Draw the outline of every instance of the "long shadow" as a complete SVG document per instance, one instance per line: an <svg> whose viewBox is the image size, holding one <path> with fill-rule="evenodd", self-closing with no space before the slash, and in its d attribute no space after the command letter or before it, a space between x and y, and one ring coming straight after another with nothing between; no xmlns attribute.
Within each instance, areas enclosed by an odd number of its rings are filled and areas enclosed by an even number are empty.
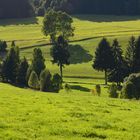
<svg viewBox="0 0 140 140"><path fill-rule="evenodd" d="M90 89L83 87L79 85L73 85L72 84L71 89L76 90L84 91L85 92L89 92L90 90Z"/></svg>
<svg viewBox="0 0 140 140"><path fill-rule="evenodd" d="M38 19L35 17L31 17L31 18L17 19L0 19L0 26L4 26L13 25L27 25L34 24L38 24Z"/></svg>
<svg viewBox="0 0 140 140"><path fill-rule="evenodd" d="M123 16L109 15L74 15L74 17L79 19L82 20L90 21L95 22L115 22L124 21L128 21L139 20L140 18L140 16Z"/></svg>
<svg viewBox="0 0 140 140"><path fill-rule="evenodd" d="M93 56L89 54L89 52L79 45L70 45L69 47L69 51L71 55L70 59L70 63L73 64L84 63L88 62L92 60Z"/></svg>

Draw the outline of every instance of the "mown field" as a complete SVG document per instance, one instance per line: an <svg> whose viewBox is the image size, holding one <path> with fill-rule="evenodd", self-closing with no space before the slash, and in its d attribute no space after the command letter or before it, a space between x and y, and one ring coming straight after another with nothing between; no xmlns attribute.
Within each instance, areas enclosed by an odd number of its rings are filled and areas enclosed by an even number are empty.
<svg viewBox="0 0 140 140"><path fill-rule="evenodd" d="M73 17L74 21L73 25L75 28L75 36L70 39L71 45L69 49L71 53L71 65L64 68L64 81L70 84L72 89L67 93L64 89L60 91L60 94L53 94L34 91L27 89L21 89L5 84L0 83L0 139L13 140L28 140L32 139L43 140L84 140L97 139L120 140L140 140L140 103L139 101L115 99L108 98L108 90L106 86L104 86L104 73L93 70L92 65L92 60L94 56L95 49L103 36L108 38L111 43L115 37L119 40L124 51L127 46L128 40L132 35L136 36L140 35L140 17L108 16L98 16L92 15L88 16L77 16L79 15ZM49 44L49 38L44 36L41 31L43 17L36 17L38 18L20 19L0 20L0 39L8 42L9 47L12 40L14 40L20 49L21 57L26 56L30 62L32 58L32 52L35 47L39 47L42 49L46 62L46 67L53 73L59 72L58 66L51 63L50 50L50 46L45 44ZM100 84L102 88L102 93L101 97L93 96L90 90L95 88L95 84Z"/></svg>
<svg viewBox="0 0 140 140"><path fill-rule="evenodd" d="M81 92L77 90L73 90L70 94L63 91L59 94L55 94L43 93L25 89L16 88L6 84L0 84L0 139L9 140L28 140L32 139L41 140L88 140L92 139L99 140L97 139L120 140L140 140L140 102L134 101L114 99L109 98L104 95L101 97L96 97L87 92Z"/></svg>
<svg viewBox="0 0 140 140"><path fill-rule="evenodd" d="M94 53L96 47L100 40L103 36L108 38L111 42L113 38L118 38L124 50L127 46L128 39L133 35L138 36L140 33L140 18L135 16L134 17L114 16L102 16L90 15L80 16L76 15L78 16L73 16L74 21L73 25L75 28L75 36L69 40L77 42L70 43L73 45L70 48L72 56L71 61L71 66L65 68L64 72L64 76L74 77L79 75L85 77L97 78L101 78L103 77L103 73L94 71L91 66ZM41 31L43 17L38 17L37 18L23 19L13 20L15 19L7 20L0 20L0 39L8 41L10 45L11 40L15 40L17 45L21 48L21 54L22 56L26 56L31 61L33 48L38 47L42 48L45 57L47 61L46 62L47 67L53 72L54 72L58 71L57 66L53 66L50 62L51 59L50 54L50 46L45 45L49 42L49 38L44 36L43 35ZM85 66L87 71L84 70ZM87 40L82 40L85 39ZM80 40L82 41L77 41Z"/></svg>

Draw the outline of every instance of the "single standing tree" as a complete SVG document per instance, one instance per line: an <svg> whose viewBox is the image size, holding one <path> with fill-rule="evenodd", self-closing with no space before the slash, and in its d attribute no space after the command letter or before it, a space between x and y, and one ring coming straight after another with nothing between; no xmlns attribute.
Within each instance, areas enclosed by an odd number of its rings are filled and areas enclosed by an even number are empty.
<svg viewBox="0 0 140 140"><path fill-rule="evenodd" d="M114 66L114 60L112 50L109 43L106 38L103 38L99 44L96 50L95 55L94 63L93 64L93 68L99 71L104 71L105 73L105 83L107 86L108 79L107 81L108 77L107 74L108 70L113 68Z"/></svg>
<svg viewBox="0 0 140 140"><path fill-rule="evenodd" d="M56 43L55 44L51 50L51 55L53 58L52 62L55 63L57 63L60 68L60 73L62 79L63 77L63 69L64 65L68 65L70 64L69 60L70 56L70 54L68 50L68 42L62 37L64 36L59 36Z"/></svg>
<svg viewBox="0 0 140 140"><path fill-rule="evenodd" d="M135 70L135 60L136 46L136 40L134 36L132 36L129 41L128 46L126 52L125 58L128 65L128 70L129 74L137 72Z"/></svg>
<svg viewBox="0 0 140 140"><path fill-rule="evenodd" d="M23 61L22 59L18 67L17 78L17 84L21 86L26 86L28 82L27 80L26 82L26 76L29 65L27 59L24 57Z"/></svg>
<svg viewBox="0 0 140 140"><path fill-rule="evenodd" d="M46 66L45 65L45 60L42 53L41 49L37 48L35 48L33 54L33 58L31 66L33 72L34 70L38 76L39 77L42 70L44 70Z"/></svg>
<svg viewBox="0 0 140 140"><path fill-rule="evenodd" d="M67 14L65 12L57 11L59 12L52 10L54 9L49 9L51 10L48 10L45 16L43 21L43 25L42 30L44 35L46 36L50 36L51 43L55 43L57 37L61 35L62 36L66 39L67 39L75 34L73 34L74 31L74 27L73 29L72 24L73 22L72 17L71 17Z"/></svg>
<svg viewBox="0 0 140 140"><path fill-rule="evenodd" d="M134 72L136 72L136 73L140 72L140 35L136 41L135 51L134 56Z"/></svg>
<svg viewBox="0 0 140 140"><path fill-rule="evenodd" d="M16 81L17 72L19 63L20 62L19 53L19 48L15 46L11 48L8 53L6 58L3 62L2 67L2 75L4 81L5 79L8 83L8 81L12 83L15 83Z"/></svg>
<svg viewBox="0 0 140 140"><path fill-rule="evenodd" d="M125 62L123 56L123 52L119 43L117 39L116 38L113 42L112 46L112 50L114 61L115 62L114 65L113 70L112 68L109 72L109 76L108 77L110 82L116 82L118 86L119 85L121 84L119 83L123 82L123 78L124 79L126 75L125 74Z"/></svg>

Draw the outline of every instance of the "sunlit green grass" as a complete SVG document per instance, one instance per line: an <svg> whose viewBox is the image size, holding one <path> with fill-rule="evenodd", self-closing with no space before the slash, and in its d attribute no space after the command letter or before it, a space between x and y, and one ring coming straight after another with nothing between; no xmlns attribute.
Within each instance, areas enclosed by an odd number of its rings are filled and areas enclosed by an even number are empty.
<svg viewBox="0 0 140 140"><path fill-rule="evenodd" d="M67 93L64 88L59 94L53 93L44 93L27 89L16 88L16 87L9 85L0 83L0 139L9 140L51 140L89 140L93 139L124 140L140 140L140 101L133 101L117 99L112 99L108 98L108 88L104 84L104 73L93 70L92 65L92 60L96 48L100 40L103 36L108 38L111 43L114 38L118 38L124 51L126 49L128 40L132 34L136 36L140 34L140 17L104 16L89 15L84 16L80 16L74 16L74 21L73 25L75 28L75 36L69 40L77 40L87 38L93 38L88 40L71 43L73 45L80 45L81 47L74 46L70 48L72 57L71 60L72 65L64 67L64 82L69 84L72 89ZM44 37L41 31L42 21L43 17L36 17L38 18L20 19L0 20L0 39L8 41L9 48L12 40L16 40L16 44L21 48L21 57L26 56L31 63L34 46L41 48L44 56L46 59L46 68L50 70L53 73L60 72L58 66L51 63L50 50L51 46L44 46L44 44L49 43L49 38ZM96 84L100 84L102 91L101 97L94 96L89 90L94 89ZM33 48L26 48L30 46Z"/></svg>
<svg viewBox="0 0 140 140"><path fill-rule="evenodd" d="M106 96L102 97L98 97L94 96L89 92L81 92L77 90L73 90L67 94L64 90L59 94L55 94L43 93L30 90L17 88L6 84L0 84L0 139L4 139L7 140L11 139L15 140L26 139L47 140L87 140L94 139L123 140L139 140L140 138L140 104L138 101L134 101L114 99L110 99Z"/></svg>

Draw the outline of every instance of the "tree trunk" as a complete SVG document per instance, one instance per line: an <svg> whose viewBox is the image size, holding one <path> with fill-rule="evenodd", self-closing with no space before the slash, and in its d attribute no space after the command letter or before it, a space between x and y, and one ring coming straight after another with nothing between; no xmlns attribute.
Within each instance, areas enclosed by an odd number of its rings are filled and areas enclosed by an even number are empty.
<svg viewBox="0 0 140 140"><path fill-rule="evenodd" d="M105 70L105 85L109 84L108 83L107 74L107 70Z"/></svg>
<svg viewBox="0 0 140 140"><path fill-rule="evenodd" d="M62 67L63 69L62 64L60 64L60 75L62 79L63 82L63 72Z"/></svg>

